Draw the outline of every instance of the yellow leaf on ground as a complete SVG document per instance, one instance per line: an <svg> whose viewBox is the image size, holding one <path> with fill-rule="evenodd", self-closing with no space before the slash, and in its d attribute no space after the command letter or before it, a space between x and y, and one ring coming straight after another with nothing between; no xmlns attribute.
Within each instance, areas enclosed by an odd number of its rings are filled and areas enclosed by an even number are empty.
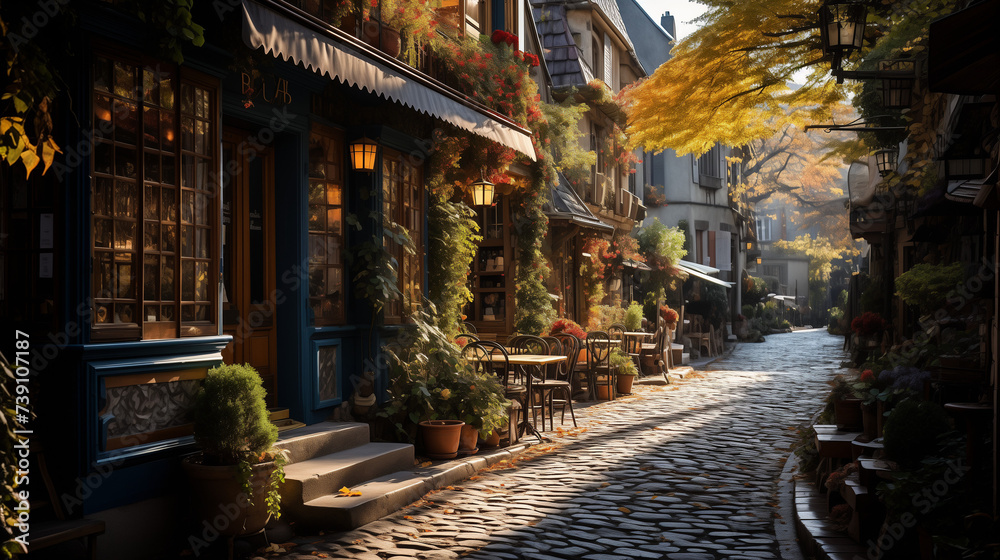
<svg viewBox="0 0 1000 560"><path fill-rule="evenodd" d="M626 514L631 513L631 510L626 507L619 507L618 510Z"/></svg>

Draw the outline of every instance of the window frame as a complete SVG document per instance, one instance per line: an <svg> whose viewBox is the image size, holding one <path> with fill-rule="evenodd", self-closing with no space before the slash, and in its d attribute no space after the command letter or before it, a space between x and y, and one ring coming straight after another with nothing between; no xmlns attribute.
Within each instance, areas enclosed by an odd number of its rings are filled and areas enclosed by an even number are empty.
<svg viewBox="0 0 1000 560"><path fill-rule="evenodd" d="M426 229L425 193L423 166L411 164L401 152L383 146L382 165L382 193L381 208L384 217L390 217L392 221L408 233L414 245L413 253L408 252L404 247L383 235L383 245L396 261L397 287L402 294L384 305L383 321L387 324L400 324L408 322L421 303L422 297L425 293L424 236ZM406 285L407 277L416 279L415 289L407 290ZM396 173L389 173L395 163ZM408 220L406 215L408 210L411 214ZM381 227L387 228L384 220ZM408 268L415 265L416 271Z"/></svg>
<svg viewBox="0 0 1000 560"><path fill-rule="evenodd" d="M219 299L216 279L219 275L220 229L218 192L220 89L219 80L189 69L122 49L117 45L101 44L92 53L89 79L90 123L96 144L91 157L89 196L91 209L89 244L91 256L91 300L90 340L103 342L183 338L218 334ZM135 205L131 220L135 227L132 236L132 298L97 297L104 283L99 264L100 254L109 253L113 263L118 252L113 231L110 247L98 246L98 220L111 220L112 229L117 220L114 198L119 194L116 182L124 180L113 162L107 172L98 171L98 146L110 143L112 156L130 151L135 171L130 175L134 188ZM185 87L206 90L208 97L205 116L196 118L206 126L204 153L197 153L184 147L183 119L196 117L184 112L182 96ZM146 301L146 260L148 256L173 258L173 298ZM101 95L108 95L110 109L118 98L135 104L134 143L119 142L116 136L117 120L113 109L108 113L109 121L99 120L98 103ZM195 273L204 265L205 298L184 299L183 269L191 262ZM169 115L173 133L172 148L159 147L166 141L162 135L154 142L146 137L146 111L157 111L161 116L154 125L160 135L163 115ZM146 80L151 75L155 81L161 72L169 76L173 95L172 107L166 108L162 96L158 102L147 99ZM133 322L99 323L99 305L120 302L133 305ZM129 67L135 88L132 99L116 94L114 86L116 64ZM172 157L173 183L164 182L162 174L155 179L147 179L146 159L151 155L156 162ZM98 185L102 182L111 189L111 215L98 214ZM199 256L192 244L190 256L186 256L183 244L185 226L192 229L192 243L200 239L206 247L206 256ZM163 188L173 189L173 220L166 219L161 211ZM206 305L205 320L184 320L184 305ZM102 61L109 66L111 82L105 94L98 89L99 65ZM158 319L164 308L172 308L173 320L147 321L147 304L156 306ZM193 171L183 164L185 157L203 160L200 188ZM163 249L163 225L172 226L173 252ZM184 192L190 192L191 207L190 224L184 221ZM147 224L157 228L156 248L145 246L151 237L146 234ZM147 216L151 197L147 195L147 186L154 189L156 217ZM204 206L195 206L199 196L203 196ZM157 162L158 170L168 169L166 165ZM184 173L190 173L192 182L186 182ZM111 126L101 126L101 122L112 122Z"/></svg>
<svg viewBox="0 0 1000 560"><path fill-rule="evenodd" d="M317 328L347 324L346 273L346 249L345 222L347 213L346 162L345 151L346 139L343 131L313 121L310 129L309 194L306 201L307 207L307 215L311 216L312 206L326 207L327 219L324 230L313 230L310 222L307 233L309 237L315 234L322 235L328 238L332 235L340 238L339 264L330 264L329 260L315 264L326 269L339 268L341 272L341 281L339 301L340 316L336 317L317 314L313 310L313 327ZM340 157L339 161L323 160L324 171L327 172L332 164L340 169L338 176L332 179L325 176L321 179L312 175L312 142L314 134L335 143L335 150ZM340 204L330 204L328 199L324 204L314 204L311 199L312 183L316 180L322 180L329 188L329 183L334 182L340 186ZM329 213L330 209L339 209L341 217L339 234L332 234L329 225ZM310 239L309 256L309 305L311 310L314 301L324 296L312 296L312 269L314 265L312 258L312 246Z"/></svg>

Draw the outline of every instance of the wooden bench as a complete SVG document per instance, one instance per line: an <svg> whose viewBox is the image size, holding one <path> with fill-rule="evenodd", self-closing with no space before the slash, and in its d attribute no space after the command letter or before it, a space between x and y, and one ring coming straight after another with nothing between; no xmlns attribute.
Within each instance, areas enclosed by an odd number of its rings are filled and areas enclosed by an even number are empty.
<svg viewBox="0 0 1000 560"><path fill-rule="evenodd" d="M30 527L28 550L30 554L64 543L79 539L85 539L88 556L91 560L97 560L97 537L105 532L105 522L100 520L80 519L68 519L60 504L59 496L48 472L44 454L40 451L36 451L35 456L38 470L45 485L49 502L32 502L32 512L33 516L39 508L44 511L45 506L50 506L55 519L46 521L32 522ZM33 448L38 449L38 443L32 442Z"/></svg>

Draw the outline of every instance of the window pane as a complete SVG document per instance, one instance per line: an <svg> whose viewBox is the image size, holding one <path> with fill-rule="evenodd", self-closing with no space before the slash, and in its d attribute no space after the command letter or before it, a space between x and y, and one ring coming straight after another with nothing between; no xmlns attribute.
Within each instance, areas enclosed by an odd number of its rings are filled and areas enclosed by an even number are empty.
<svg viewBox="0 0 1000 560"><path fill-rule="evenodd" d="M107 248L111 248L112 244L112 235L113 227L111 219L94 219L94 243L96 247Z"/></svg>
<svg viewBox="0 0 1000 560"><path fill-rule="evenodd" d="M201 193L195 194L195 223L201 225L207 225L209 222L209 200L207 196Z"/></svg>
<svg viewBox="0 0 1000 560"><path fill-rule="evenodd" d="M158 222L147 222L144 226L144 236L143 241L144 249L150 251L159 251L160 244L159 241L159 234L160 226Z"/></svg>
<svg viewBox="0 0 1000 560"><path fill-rule="evenodd" d="M159 188L154 185L145 184L144 207L144 218L154 220L158 220L160 217L159 211L160 201L160 195Z"/></svg>
<svg viewBox="0 0 1000 560"><path fill-rule="evenodd" d="M95 95L94 114L94 122L95 136L104 138L110 137L113 128L112 117L112 104L109 96L99 95Z"/></svg>
<svg viewBox="0 0 1000 560"><path fill-rule="evenodd" d="M117 191L115 194L115 216L120 217L135 217L137 209L136 184L128 181L117 181Z"/></svg>
<svg viewBox="0 0 1000 560"><path fill-rule="evenodd" d="M159 320L159 306L151 305L146 305L144 308L144 320L150 322Z"/></svg>
<svg viewBox="0 0 1000 560"><path fill-rule="evenodd" d="M115 174L120 177L134 179L136 172L135 166L136 154L134 148L124 147L115 147Z"/></svg>
<svg viewBox="0 0 1000 560"><path fill-rule="evenodd" d="M134 280L133 255L122 253L116 253L115 257L116 285L115 297L125 299L130 299L134 297L135 293Z"/></svg>
<svg viewBox="0 0 1000 560"><path fill-rule="evenodd" d="M197 228L195 231L195 257L205 259L209 258L209 250L210 230L205 228Z"/></svg>
<svg viewBox="0 0 1000 560"><path fill-rule="evenodd" d="M309 210L309 231L322 231L326 229L325 216L325 206L310 205Z"/></svg>
<svg viewBox="0 0 1000 560"><path fill-rule="evenodd" d="M143 298L147 301L159 301L159 289L160 285L159 278L159 256L146 254L144 258L143 280L144 286Z"/></svg>
<svg viewBox="0 0 1000 560"><path fill-rule="evenodd" d="M332 265L339 265L341 252L340 241L339 237L335 236L328 236L326 244L326 263Z"/></svg>
<svg viewBox="0 0 1000 560"><path fill-rule="evenodd" d="M161 183L168 185L174 185L176 180L175 177L176 173L175 168L175 157L170 155L162 155L161 174Z"/></svg>
<svg viewBox="0 0 1000 560"><path fill-rule="evenodd" d="M94 292L95 298L105 299L113 297L114 276L113 257L112 253L106 252L102 252L97 254L96 274Z"/></svg>
<svg viewBox="0 0 1000 560"><path fill-rule="evenodd" d="M94 72L94 89L105 92L110 92L113 87L113 78L111 62L107 59L102 57L97 57L95 61Z"/></svg>
<svg viewBox="0 0 1000 560"><path fill-rule="evenodd" d="M137 125L137 104L116 100L114 101L114 133L116 142L119 142L133 145L136 143Z"/></svg>
<svg viewBox="0 0 1000 560"><path fill-rule="evenodd" d="M167 150L171 150L175 149L175 145L174 141L176 132L175 129L173 112L163 111L160 114L160 128L162 149Z"/></svg>
<svg viewBox="0 0 1000 560"><path fill-rule="evenodd" d="M194 261L182 261L182 282L181 299L185 301L193 301L195 298L195 265Z"/></svg>
<svg viewBox="0 0 1000 560"><path fill-rule="evenodd" d="M182 257L194 257L194 226L183 226L181 230L181 253Z"/></svg>
<svg viewBox="0 0 1000 560"><path fill-rule="evenodd" d="M160 294L163 301L173 300L176 296L175 285L176 280L175 273L175 259L171 256L163 256L161 259L161 289Z"/></svg>
<svg viewBox="0 0 1000 560"><path fill-rule="evenodd" d="M115 249L132 250L136 245L134 241L136 237L136 225L134 221L116 220L114 225Z"/></svg>
<svg viewBox="0 0 1000 560"><path fill-rule="evenodd" d="M160 158L158 153L146 153L144 156L144 166L143 175L145 180L147 181L160 182L160 171L159 167L160 163Z"/></svg>
<svg viewBox="0 0 1000 560"><path fill-rule="evenodd" d="M175 189L169 188L161 188L162 214L162 220L170 222L176 222L177 218L177 211L176 194Z"/></svg>
<svg viewBox="0 0 1000 560"><path fill-rule="evenodd" d="M93 210L95 214L108 216L112 215L112 208L113 194L112 190L113 180L106 178L96 178L93 195L94 199L93 204Z"/></svg>
<svg viewBox="0 0 1000 560"><path fill-rule="evenodd" d="M181 220L184 223L192 223L194 216L194 193L190 191L182 191Z"/></svg>
<svg viewBox="0 0 1000 560"><path fill-rule="evenodd" d="M129 99L135 99L136 82L135 77L134 67L120 62L114 62L114 93L119 96Z"/></svg>
<svg viewBox="0 0 1000 560"><path fill-rule="evenodd" d="M334 205L341 205L341 189L339 185L333 184L327 184L327 204Z"/></svg>
<svg viewBox="0 0 1000 560"><path fill-rule="evenodd" d="M115 304L115 322L122 323L131 323L135 322L135 306L132 304Z"/></svg>
<svg viewBox="0 0 1000 560"><path fill-rule="evenodd" d="M195 269L195 299L199 301L205 301L209 299L209 284L208 263L203 261L197 261Z"/></svg>
<svg viewBox="0 0 1000 560"><path fill-rule="evenodd" d="M161 225L162 243L162 252L172 253L176 251L177 226L165 224Z"/></svg>
<svg viewBox="0 0 1000 560"><path fill-rule="evenodd" d="M319 297L326 293L326 283L325 267L310 267L310 274L309 291L310 297Z"/></svg>
<svg viewBox="0 0 1000 560"><path fill-rule="evenodd" d="M94 157L94 171L98 173L107 174L111 174L113 169L113 147L111 144L103 142L97 142L95 146Z"/></svg>
<svg viewBox="0 0 1000 560"><path fill-rule="evenodd" d="M144 106L143 129L144 133L143 138L144 147L158 149L161 137L159 129L160 120L159 115L159 111Z"/></svg>

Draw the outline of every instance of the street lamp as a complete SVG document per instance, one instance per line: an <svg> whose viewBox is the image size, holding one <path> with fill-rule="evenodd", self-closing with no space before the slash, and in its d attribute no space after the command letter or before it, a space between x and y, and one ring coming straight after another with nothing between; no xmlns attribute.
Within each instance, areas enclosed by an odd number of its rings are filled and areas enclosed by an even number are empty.
<svg viewBox="0 0 1000 560"><path fill-rule="evenodd" d="M480 180L473 183L472 186L473 204L476 206L490 206L494 203L495 189L495 185L487 180L486 181L484 171L482 171Z"/></svg>
<svg viewBox="0 0 1000 560"><path fill-rule="evenodd" d="M873 154L875 158L877 168L880 176L885 177L891 173L894 172L897 166L898 149L882 149L877 151Z"/></svg>
<svg viewBox="0 0 1000 560"><path fill-rule="evenodd" d="M356 140L350 144L349 149L352 169L356 171L361 171L370 172L374 172L378 145L373 141L363 136L361 139Z"/></svg>
<svg viewBox="0 0 1000 560"><path fill-rule="evenodd" d="M834 56L833 68L838 69L842 58L861 48L864 36L867 14L867 8L863 3L844 1L827 1L821 7L819 11L820 32L824 52Z"/></svg>

